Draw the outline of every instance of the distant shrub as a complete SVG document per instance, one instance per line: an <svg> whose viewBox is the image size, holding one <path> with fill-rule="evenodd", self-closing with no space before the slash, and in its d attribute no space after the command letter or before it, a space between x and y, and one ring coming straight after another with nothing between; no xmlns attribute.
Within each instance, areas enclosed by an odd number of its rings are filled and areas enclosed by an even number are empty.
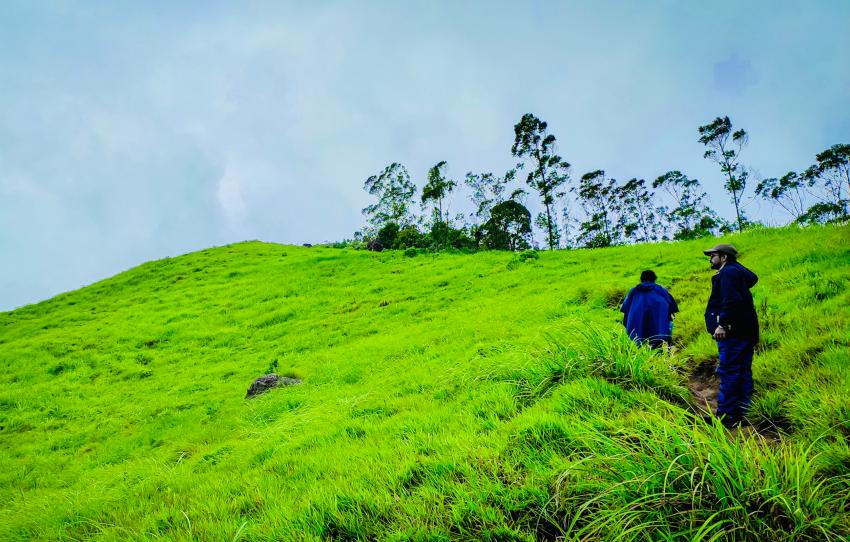
<svg viewBox="0 0 850 542"><path fill-rule="evenodd" d="M400 228L397 224L389 223L382 228L375 237L362 240L346 241L335 243L333 248L344 248L367 249L373 251L414 248L433 251L460 251L465 253L474 252L479 248L476 240L471 237L466 229L456 229L439 222L432 227L431 231L422 233L415 226L411 225Z"/></svg>
<svg viewBox="0 0 850 542"><path fill-rule="evenodd" d="M524 262L528 260L535 260L539 259L539 253L535 250L526 250L521 252L517 255L519 260Z"/></svg>
<svg viewBox="0 0 850 542"><path fill-rule="evenodd" d="M413 257L417 256L419 252L417 248L411 247L404 249L404 256L407 257Z"/></svg>
<svg viewBox="0 0 850 542"><path fill-rule="evenodd" d="M355 241L347 240L343 240L341 241L337 241L330 243L326 245L330 248L339 249L350 248L348 247L355 248L360 248L359 246L361 243Z"/></svg>
<svg viewBox="0 0 850 542"><path fill-rule="evenodd" d="M398 224L390 222L383 226L378 232L375 240L381 248L376 249L378 250L395 247L400 228ZM377 250L373 248L372 250Z"/></svg>
<svg viewBox="0 0 850 542"><path fill-rule="evenodd" d="M465 228L457 229L442 221L436 221L432 226L428 235L429 245L432 250L443 250L452 248L457 249L469 249L477 247L477 243L469 234Z"/></svg>
<svg viewBox="0 0 850 542"><path fill-rule="evenodd" d="M477 244L474 238L470 235L468 231L464 229L451 229L449 237L449 245L453 248L467 252L473 251L477 248Z"/></svg>
<svg viewBox="0 0 850 542"><path fill-rule="evenodd" d="M603 291L603 299L604 305L608 308L618 308L623 302L628 292L627 289L619 287L610 287Z"/></svg>
<svg viewBox="0 0 850 542"><path fill-rule="evenodd" d="M430 233L431 249L438 250L451 246L450 239L452 228L445 222L441 220L435 220L431 227Z"/></svg>
<svg viewBox="0 0 850 542"><path fill-rule="evenodd" d="M425 248L429 243L430 237L419 232L415 226L406 226L399 231L393 248L405 249L403 248Z"/></svg>
<svg viewBox="0 0 850 542"><path fill-rule="evenodd" d="M65 364L61 362L49 368L47 372L53 376L57 376L69 368Z"/></svg>
<svg viewBox="0 0 850 542"><path fill-rule="evenodd" d="M383 251L384 247L377 239L368 239L365 244L365 248L370 251L380 252Z"/></svg>

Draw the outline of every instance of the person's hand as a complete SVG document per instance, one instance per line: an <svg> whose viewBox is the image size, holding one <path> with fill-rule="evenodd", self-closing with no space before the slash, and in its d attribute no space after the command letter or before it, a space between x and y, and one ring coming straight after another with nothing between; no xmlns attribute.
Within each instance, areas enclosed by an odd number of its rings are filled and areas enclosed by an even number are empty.
<svg viewBox="0 0 850 542"><path fill-rule="evenodd" d="M718 325L713 334L714 339L717 340L722 340L726 338L726 331L722 326Z"/></svg>

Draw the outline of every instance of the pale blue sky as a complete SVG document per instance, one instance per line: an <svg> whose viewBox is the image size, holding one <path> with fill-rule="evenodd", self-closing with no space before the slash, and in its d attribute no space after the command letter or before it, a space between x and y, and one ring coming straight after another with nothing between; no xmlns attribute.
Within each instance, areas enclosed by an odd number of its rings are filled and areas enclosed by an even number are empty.
<svg viewBox="0 0 850 542"><path fill-rule="evenodd" d="M760 176L776 176L811 165L815 153L834 143L850 143L850 1L684 2L178 2L7 1L0 3L0 310L6 310L88 284L149 260L248 239L300 244L347 238L364 223L359 210L370 202L362 182L392 161L404 162L420 187L431 164L447 159L449 175L460 180L467 171L505 171L513 162L510 153L514 124L528 111L549 122L563 156L573 164L573 177L600 167L618 179L651 178L675 168L701 180L721 214L732 216L716 167L703 159L696 128L723 114L750 133L751 142L741 159ZM751 204L749 213L768 222L784 220L764 205Z"/></svg>

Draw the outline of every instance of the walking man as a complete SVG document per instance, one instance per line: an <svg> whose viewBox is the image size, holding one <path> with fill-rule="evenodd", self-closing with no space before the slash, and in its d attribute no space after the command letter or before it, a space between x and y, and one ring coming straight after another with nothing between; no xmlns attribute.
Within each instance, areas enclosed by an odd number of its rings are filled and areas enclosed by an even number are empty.
<svg viewBox="0 0 850 542"><path fill-rule="evenodd" d="M641 283L630 290L621 307L621 311L624 315L624 323L629 337L638 344L648 343L653 348L659 348L666 344L671 344L672 336L672 319L674 314L679 311L678 307L674 299L666 289L656 283L657 275L651 270L644 270L640 277Z"/></svg>
<svg viewBox="0 0 850 542"><path fill-rule="evenodd" d="M716 415L727 428L737 425L743 421L749 407L753 391L752 364L754 348L759 339L759 329L757 315L750 290L759 280L754 273L737 262L738 253L734 246L727 244L719 244L703 252L710 258L711 268L718 271L712 278L712 287L705 313L706 329L718 343L719 361L716 372L720 379Z"/></svg>

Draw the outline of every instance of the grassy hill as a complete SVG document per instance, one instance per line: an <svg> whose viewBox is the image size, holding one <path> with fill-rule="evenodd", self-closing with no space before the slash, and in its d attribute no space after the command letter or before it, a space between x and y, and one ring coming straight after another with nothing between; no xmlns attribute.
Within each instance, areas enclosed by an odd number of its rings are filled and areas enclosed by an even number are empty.
<svg viewBox="0 0 850 542"><path fill-rule="evenodd" d="M701 323L711 272L701 251L716 240L545 253L532 257L503 253L409 255L247 242L148 263L94 285L0 315L0 540L556 540L839 540L850 535L850 287L850 227L764 229L729 237L761 280L753 291L765 335L753 363L756 391L751 428L733 434L700 421L688 381L716 360L716 347ZM644 268L653 268L683 308L675 327L676 353L664 355L637 348L624 336L617 304ZM272 371L304 381L246 401L245 393L253 379Z"/></svg>

